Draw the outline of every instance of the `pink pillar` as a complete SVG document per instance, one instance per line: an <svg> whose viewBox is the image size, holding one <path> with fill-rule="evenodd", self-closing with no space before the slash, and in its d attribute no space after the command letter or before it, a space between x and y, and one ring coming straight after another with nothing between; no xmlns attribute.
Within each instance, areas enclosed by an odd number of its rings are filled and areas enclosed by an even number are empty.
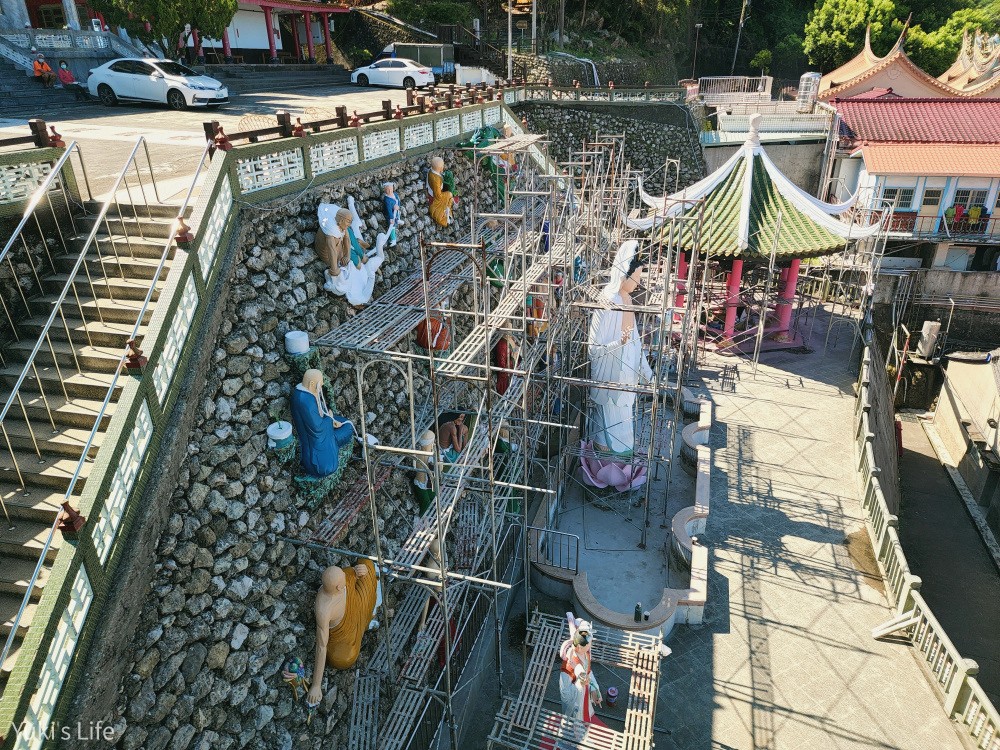
<svg viewBox="0 0 1000 750"><path fill-rule="evenodd" d="M326 64L332 64L332 49L330 33L330 14L321 14L321 16L324 34L324 42L326 57Z"/></svg>
<svg viewBox="0 0 1000 750"><path fill-rule="evenodd" d="M724 324L724 339L732 339L734 335L741 278L743 265L743 261L739 259L734 259L731 270L728 275L727 281Z"/></svg>
<svg viewBox="0 0 1000 750"><path fill-rule="evenodd" d="M800 259L795 258L791 263L783 280L784 284L782 288L781 295L782 300L778 305L778 331L783 332L790 332L791 320L794 299L796 291L797 280L800 264Z"/></svg>
<svg viewBox="0 0 1000 750"><path fill-rule="evenodd" d="M300 62L302 58L301 51L301 45L297 25L297 21L293 15L291 26L293 34L293 40L295 48L296 62Z"/></svg>
<svg viewBox="0 0 1000 750"><path fill-rule="evenodd" d="M313 38L311 25L312 23L312 14L309 12L304 12L303 16L304 20L304 26L306 39L308 62L315 62Z"/></svg>
<svg viewBox="0 0 1000 750"><path fill-rule="evenodd" d="M224 29L222 36L224 58L226 62L231 62L232 58L231 46L228 33L228 29Z"/></svg>
<svg viewBox="0 0 1000 750"><path fill-rule="evenodd" d="M262 6L262 10L264 14L265 20L266 31L269 41L269 51L270 57L269 62L273 63L277 62L277 53L275 41L272 14L272 8L268 7Z"/></svg>
<svg viewBox="0 0 1000 750"><path fill-rule="evenodd" d="M675 301L676 306L683 307L686 301L686 287L689 263L687 262L686 255L681 251L678 256L677 269L676 275L678 292ZM681 315L678 311L677 316Z"/></svg>
<svg viewBox="0 0 1000 750"><path fill-rule="evenodd" d="M194 53L195 57L198 62L203 62L203 51L201 47L199 34L197 29L192 29L192 37Z"/></svg>

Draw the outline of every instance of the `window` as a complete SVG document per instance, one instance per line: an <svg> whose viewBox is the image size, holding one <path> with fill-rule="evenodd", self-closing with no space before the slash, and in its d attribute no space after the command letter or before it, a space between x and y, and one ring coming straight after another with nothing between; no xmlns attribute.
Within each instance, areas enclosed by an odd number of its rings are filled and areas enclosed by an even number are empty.
<svg viewBox="0 0 1000 750"><path fill-rule="evenodd" d="M114 72L121 73L132 73L132 62L127 60L122 60L115 63L110 66L110 70Z"/></svg>
<svg viewBox="0 0 1000 750"><path fill-rule="evenodd" d="M157 61L156 66L163 72L168 75L194 77L200 75L193 70L183 65L170 61Z"/></svg>
<svg viewBox="0 0 1000 750"><path fill-rule="evenodd" d="M954 205L961 205L968 209L973 206L984 205L987 198L987 189L958 189L955 194Z"/></svg>
<svg viewBox="0 0 1000 750"><path fill-rule="evenodd" d="M147 77L153 74L155 70L150 64L137 61L132 63L132 68L131 72L136 75L147 76Z"/></svg>
<svg viewBox="0 0 1000 750"><path fill-rule="evenodd" d="M940 205L943 192L942 188L929 188L924 190L923 199L923 206L927 207L931 207Z"/></svg>
<svg viewBox="0 0 1000 750"><path fill-rule="evenodd" d="M1000 191L998 191L996 199L995 206L996 208L1000 208Z"/></svg>
<svg viewBox="0 0 1000 750"><path fill-rule="evenodd" d="M914 196L914 188L890 188L888 187L883 190L883 198L885 201L894 202L896 210L910 209L912 205Z"/></svg>
<svg viewBox="0 0 1000 750"><path fill-rule="evenodd" d="M391 67L391 61L379 61L372 65L373 68L380 69L385 69Z"/></svg>
<svg viewBox="0 0 1000 750"><path fill-rule="evenodd" d="M401 61L392 61L389 67L396 69L402 69L407 67L406 63Z"/></svg>

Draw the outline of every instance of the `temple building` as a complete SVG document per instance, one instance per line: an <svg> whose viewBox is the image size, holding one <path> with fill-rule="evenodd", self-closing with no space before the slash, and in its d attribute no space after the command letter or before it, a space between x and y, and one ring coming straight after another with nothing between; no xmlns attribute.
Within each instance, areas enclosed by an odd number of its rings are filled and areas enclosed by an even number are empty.
<svg viewBox="0 0 1000 750"><path fill-rule="evenodd" d="M903 97L920 98L963 97L988 98L999 96L1000 84L997 42L978 33L971 39L966 31L961 50L955 63L942 75L936 78L927 73L910 60L904 49L908 23L891 49L885 56L877 56L871 48L870 27L866 33L864 46L860 53L836 69L824 75L820 82L818 97L823 101L835 98L849 98L879 89L883 95L887 91Z"/></svg>

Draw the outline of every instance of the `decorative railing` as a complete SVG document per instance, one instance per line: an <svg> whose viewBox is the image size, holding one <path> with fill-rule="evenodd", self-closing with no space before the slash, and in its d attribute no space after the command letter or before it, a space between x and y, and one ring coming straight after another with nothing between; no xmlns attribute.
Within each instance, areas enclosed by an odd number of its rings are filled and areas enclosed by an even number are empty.
<svg viewBox="0 0 1000 750"><path fill-rule="evenodd" d="M703 77L698 80L697 86L688 87L686 91L689 98L696 98L706 105L714 106L751 101L770 101L773 78L769 76L756 77L734 76L726 77Z"/></svg>
<svg viewBox="0 0 1000 750"><path fill-rule="evenodd" d="M580 101L596 103L683 103L685 98L685 89L678 87L613 87L601 88L577 86L573 87L559 87L541 83L526 83L514 81L499 85L497 89L498 94L508 105L528 101L544 101L567 102ZM452 86L444 87L432 87L427 91L427 95L439 101L450 93L457 91L469 90L474 92L487 90L484 84L473 85L469 84L465 88Z"/></svg>
<svg viewBox="0 0 1000 750"><path fill-rule="evenodd" d="M986 695L975 676L979 672L976 662L962 657L920 593L921 578L911 574L897 534L898 518L890 512L882 491L880 467L876 465L872 443L875 437L870 428L873 378L879 375L872 369L884 366L879 358L873 356L871 345L863 350L855 412L855 446L867 529L872 542L877 563L886 586L887 599L903 622L910 641L921 655L940 693L946 714L955 721L970 741L970 746L987 750L1000 750L1000 714Z"/></svg>
<svg viewBox="0 0 1000 750"><path fill-rule="evenodd" d="M85 620L93 591L106 592L118 567L126 560L126 544L140 511L138 500L150 484L159 481L163 466L157 454L182 386L178 374L189 370L199 336L211 312L213 295L220 282L220 269L227 263L239 205L293 195L305 189L459 143L484 124L507 122L520 131L519 120L497 100L408 115L403 119L342 128L238 146L216 151L205 174L189 223L194 229L190 242L180 240L140 345L150 358L140 373L118 376L108 389L120 388L117 403L78 499L80 513L89 519L74 544L60 547L35 615L17 655L17 664L0 699L0 727L28 721L34 737L64 720L68 707L60 695L64 681L75 681L61 665L83 665L94 626ZM67 601L79 601L68 636L59 638ZM500 564L507 565L519 535L508 536L501 547ZM159 266L160 270L179 229L176 223L169 232ZM148 294L142 311L152 303ZM203 158L213 149L208 143Z"/></svg>
<svg viewBox="0 0 1000 750"><path fill-rule="evenodd" d="M579 539L578 535L540 527L528 526L528 553L530 562L570 572L575 575L579 572Z"/></svg>
<svg viewBox="0 0 1000 750"><path fill-rule="evenodd" d="M915 212L902 211L896 210L888 228L888 232L923 238L958 238L973 237L1000 243L1000 220L987 214L982 214L974 220L967 214L960 218L944 216L920 216Z"/></svg>

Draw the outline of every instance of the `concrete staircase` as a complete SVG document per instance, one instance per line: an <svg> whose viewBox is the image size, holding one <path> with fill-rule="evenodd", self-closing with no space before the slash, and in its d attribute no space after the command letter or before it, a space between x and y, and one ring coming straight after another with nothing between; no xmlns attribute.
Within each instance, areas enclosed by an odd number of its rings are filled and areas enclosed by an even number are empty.
<svg viewBox="0 0 1000 750"><path fill-rule="evenodd" d="M46 89L31 76L25 74L24 70L6 59L0 58L0 100L4 101L4 112L29 110L38 113L47 112L54 108L71 107L78 104L73 94L62 89ZM51 64L55 70L55 65Z"/></svg>
<svg viewBox="0 0 1000 750"><path fill-rule="evenodd" d="M350 83L350 71L339 65L305 64L279 65L237 65L207 65L196 68L200 72L219 80L237 94L308 88L314 86L345 85Z"/></svg>
<svg viewBox="0 0 1000 750"><path fill-rule="evenodd" d="M177 206L120 206L124 219L118 219L118 208L112 207L97 236L101 256L93 243L85 261L93 283L91 287L81 267L75 287L79 308L71 291L61 306L64 319L58 316L34 361L36 365L19 387L20 400L15 400L2 425L7 441L0 432L0 492L11 518L12 529L0 516L0 641L5 643L30 583L31 578L95 422L101 421L87 457L94 459L114 410L124 380L120 378L105 413L100 410L151 283L156 285L151 303L157 300L176 250L171 247L168 260L155 282L154 277ZM18 340L5 342L0 370L0 405L7 402L82 249L100 205L88 202L76 225L81 232L68 243L70 253L52 258L54 265L42 279L42 292L29 300L30 309L18 324ZM48 578L49 569L64 539L57 530L38 579L30 590L30 602L18 625L14 648L0 669L0 692L6 686L23 637L28 630ZM73 495L81 493L93 463L84 462ZM152 303L142 317L141 338L156 306ZM23 483L19 479L10 451L15 454ZM116 240L117 258L110 246Z"/></svg>

